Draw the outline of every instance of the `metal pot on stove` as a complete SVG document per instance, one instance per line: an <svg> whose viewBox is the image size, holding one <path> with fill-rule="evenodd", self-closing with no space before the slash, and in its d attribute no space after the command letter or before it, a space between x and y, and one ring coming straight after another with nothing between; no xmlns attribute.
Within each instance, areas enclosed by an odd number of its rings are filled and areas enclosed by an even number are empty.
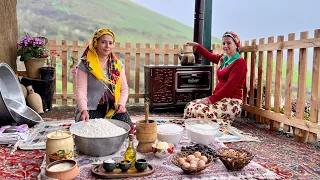
<svg viewBox="0 0 320 180"><path fill-rule="evenodd" d="M180 64L183 66L194 65L195 63L195 57L193 53L193 52L186 51L182 50L182 47L180 50L180 54L178 55L180 60Z"/></svg>

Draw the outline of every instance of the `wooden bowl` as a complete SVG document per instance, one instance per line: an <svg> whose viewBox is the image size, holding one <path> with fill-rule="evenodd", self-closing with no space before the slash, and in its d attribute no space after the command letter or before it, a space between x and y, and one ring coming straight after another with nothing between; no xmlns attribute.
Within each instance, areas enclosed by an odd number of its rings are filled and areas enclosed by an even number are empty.
<svg viewBox="0 0 320 180"><path fill-rule="evenodd" d="M212 165L212 163L218 159L218 158L211 155L205 155L207 158L208 159L205 166L201 168L197 168L197 170L194 170L186 169L181 166L180 166L178 162L179 158L183 158L193 154L195 153L192 151L184 151L182 152L178 152L171 155L170 160L173 164L182 169L185 173L190 174L198 174L205 169L211 165Z"/></svg>

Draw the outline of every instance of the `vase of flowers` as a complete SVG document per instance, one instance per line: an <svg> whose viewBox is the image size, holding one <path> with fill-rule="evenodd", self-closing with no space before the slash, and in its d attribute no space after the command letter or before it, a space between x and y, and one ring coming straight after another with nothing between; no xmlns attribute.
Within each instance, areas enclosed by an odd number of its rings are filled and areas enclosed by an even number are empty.
<svg viewBox="0 0 320 180"><path fill-rule="evenodd" d="M46 60L46 64L45 66L40 68L41 78L43 80L53 80L54 78L55 72L55 68L56 64L54 63L53 62L53 58L57 57L56 56L60 57L60 54L58 52L54 51L50 51L50 54Z"/></svg>
<svg viewBox="0 0 320 180"><path fill-rule="evenodd" d="M26 69L27 77L35 79L40 78L40 68L44 66L48 56L48 51L45 47L45 46L48 42L47 38L41 37L30 37L27 33L25 38L24 36L17 44L17 55L20 56L20 61L24 61Z"/></svg>

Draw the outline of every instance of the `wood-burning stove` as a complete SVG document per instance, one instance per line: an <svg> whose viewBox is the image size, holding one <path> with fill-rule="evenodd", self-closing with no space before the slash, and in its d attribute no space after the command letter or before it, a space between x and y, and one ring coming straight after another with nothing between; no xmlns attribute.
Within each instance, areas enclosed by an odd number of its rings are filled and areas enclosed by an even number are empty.
<svg viewBox="0 0 320 180"><path fill-rule="evenodd" d="M166 108L178 106L185 106L185 104L193 100L209 96L212 94L212 66L210 65L180 66L182 65L145 65L145 102L149 103L150 109L159 108Z"/></svg>

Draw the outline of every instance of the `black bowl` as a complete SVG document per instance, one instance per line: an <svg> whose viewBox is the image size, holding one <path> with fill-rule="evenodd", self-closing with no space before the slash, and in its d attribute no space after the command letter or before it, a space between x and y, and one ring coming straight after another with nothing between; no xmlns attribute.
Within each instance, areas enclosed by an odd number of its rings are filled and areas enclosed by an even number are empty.
<svg viewBox="0 0 320 180"><path fill-rule="evenodd" d="M141 172L139 171L143 171L147 168L148 164L146 160L144 159L139 159L137 161L136 159L135 165L135 169L136 167L137 171Z"/></svg>
<svg viewBox="0 0 320 180"><path fill-rule="evenodd" d="M129 168L130 170L131 164L132 163L128 160L123 160L125 161L121 161L119 164L119 168L124 172L126 172Z"/></svg>
<svg viewBox="0 0 320 180"><path fill-rule="evenodd" d="M108 163L104 161L103 164L103 168L104 168L106 172L111 172L117 167L117 163Z"/></svg>

